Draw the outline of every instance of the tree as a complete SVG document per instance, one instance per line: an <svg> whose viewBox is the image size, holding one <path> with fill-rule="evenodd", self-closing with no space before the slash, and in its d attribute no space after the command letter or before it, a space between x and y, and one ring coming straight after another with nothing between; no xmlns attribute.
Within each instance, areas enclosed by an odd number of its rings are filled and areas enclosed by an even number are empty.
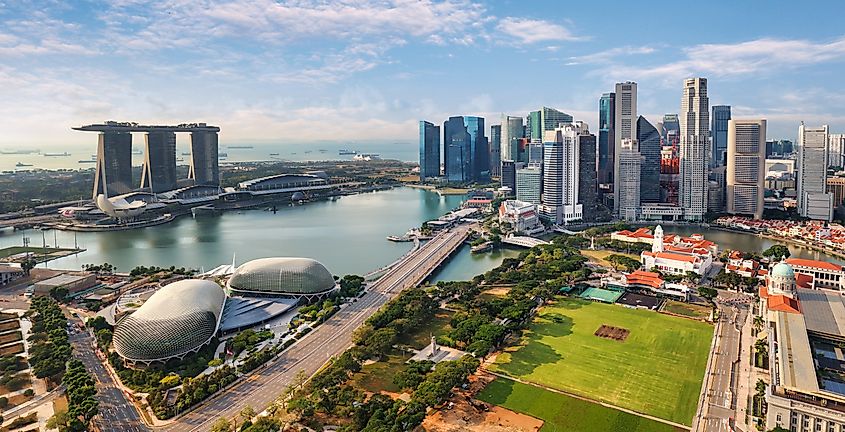
<svg viewBox="0 0 845 432"><path fill-rule="evenodd" d="M245 422L250 421L256 416L256 413L254 409L249 405L247 405L240 411L240 415L241 419Z"/></svg>
<svg viewBox="0 0 845 432"><path fill-rule="evenodd" d="M776 426L776 427L768 431L769 432L789 432L789 430L780 426Z"/></svg>
<svg viewBox="0 0 845 432"><path fill-rule="evenodd" d="M34 259L28 259L22 263L21 266L22 269L26 275L29 275L31 271L35 267L37 263Z"/></svg>
<svg viewBox="0 0 845 432"><path fill-rule="evenodd" d="M763 256L768 258L771 260L779 260L782 258L789 258L791 254L787 246L778 244L770 247L761 253Z"/></svg>
<svg viewBox="0 0 845 432"><path fill-rule="evenodd" d="M231 432L232 426L228 419L221 417L213 423L211 427L210 432Z"/></svg>
<svg viewBox="0 0 845 432"><path fill-rule="evenodd" d="M758 332L763 329L764 321L762 317L758 315L754 317L753 321L753 325L754 329Z"/></svg>
<svg viewBox="0 0 845 432"><path fill-rule="evenodd" d="M718 294L717 290L713 288L702 286L698 288L698 293L703 297L708 300L712 301Z"/></svg>
<svg viewBox="0 0 845 432"><path fill-rule="evenodd" d="M65 432L69 430L68 425L70 418L69 418L67 410L59 410L54 413L54 415L49 418L46 424L46 429L56 429L61 432Z"/></svg>

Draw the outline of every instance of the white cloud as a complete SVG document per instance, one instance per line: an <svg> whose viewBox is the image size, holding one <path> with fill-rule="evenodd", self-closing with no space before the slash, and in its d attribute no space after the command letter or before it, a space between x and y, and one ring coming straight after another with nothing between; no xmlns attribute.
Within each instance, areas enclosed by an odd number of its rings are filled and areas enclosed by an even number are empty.
<svg viewBox="0 0 845 432"><path fill-rule="evenodd" d="M654 53L656 49L650 46L635 47L633 46L624 46L585 55L569 57L567 65L576 65L594 63L607 63L612 62L624 56L650 54Z"/></svg>
<svg viewBox="0 0 845 432"><path fill-rule="evenodd" d="M583 40L583 38L573 35L571 31L561 25L547 21L514 17L505 17L498 22L497 30L506 35L523 43L532 44L532 43L550 41L570 41Z"/></svg>

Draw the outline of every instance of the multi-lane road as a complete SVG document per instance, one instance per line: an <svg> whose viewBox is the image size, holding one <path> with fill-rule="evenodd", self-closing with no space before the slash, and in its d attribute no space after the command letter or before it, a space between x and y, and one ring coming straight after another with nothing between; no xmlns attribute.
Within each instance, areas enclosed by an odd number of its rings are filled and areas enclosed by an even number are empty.
<svg viewBox="0 0 845 432"><path fill-rule="evenodd" d="M352 333L385 303L399 294L402 290L419 284L466 240L471 225L461 225L440 234L412 253L369 287L367 293L341 310L266 366L241 379L234 385L162 429L168 431L207 431L219 417L233 418L247 405L259 411L269 406L294 379L298 372L303 371L309 376L313 374L332 357L340 354L352 344Z"/></svg>

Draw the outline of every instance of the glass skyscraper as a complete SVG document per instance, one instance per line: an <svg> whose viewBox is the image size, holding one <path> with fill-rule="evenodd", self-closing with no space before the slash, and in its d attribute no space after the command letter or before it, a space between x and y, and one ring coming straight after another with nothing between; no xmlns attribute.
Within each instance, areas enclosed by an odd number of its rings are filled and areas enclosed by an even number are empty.
<svg viewBox="0 0 845 432"><path fill-rule="evenodd" d="M728 141L728 125L731 118L731 107L727 105L712 105L711 128L712 152L710 164L713 167L721 166L725 164Z"/></svg>
<svg viewBox="0 0 845 432"><path fill-rule="evenodd" d="M615 93L612 92L603 94L599 101L598 152L598 172L597 179L599 184L613 184L613 179L615 144L614 130L615 102Z"/></svg>
<svg viewBox="0 0 845 432"><path fill-rule="evenodd" d="M420 160L420 180L425 181L430 178L438 177L440 174L440 127L428 121L420 121L419 126L420 140L419 144Z"/></svg>
<svg viewBox="0 0 845 432"><path fill-rule="evenodd" d="M491 125L491 131L489 151L490 151L490 174L494 176L500 176L501 172L501 133L502 125Z"/></svg>
<svg viewBox="0 0 845 432"><path fill-rule="evenodd" d="M643 116L639 116L636 123L637 135L637 140L639 144L639 152L643 159L641 164L640 185L640 202L653 203L660 202L660 174L661 152L661 136L659 131Z"/></svg>
<svg viewBox="0 0 845 432"><path fill-rule="evenodd" d="M489 179L489 146L487 138L484 134L484 118L471 116L452 116L443 125L444 137L444 162L447 181L463 183L475 181L484 181Z"/></svg>
<svg viewBox="0 0 845 432"><path fill-rule="evenodd" d="M544 141L544 132L549 131L553 131L562 124L568 124L573 122L573 117L568 114L549 107L543 107L539 110L530 112L528 118L528 122L530 137L532 141Z"/></svg>

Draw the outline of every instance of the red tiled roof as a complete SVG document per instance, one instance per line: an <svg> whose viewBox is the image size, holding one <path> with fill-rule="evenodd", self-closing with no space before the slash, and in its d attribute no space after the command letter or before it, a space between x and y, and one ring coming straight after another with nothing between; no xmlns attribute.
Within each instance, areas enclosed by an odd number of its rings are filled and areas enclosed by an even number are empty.
<svg viewBox="0 0 845 432"><path fill-rule="evenodd" d="M812 275L797 273L796 276L796 286L803 288L813 288L814 277Z"/></svg>
<svg viewBox="0 0 845 432"><path fill-rule="evenodd" d="M637 270L625 276L627 283L632 284L637 284L650 286L655 288L659 288L662 285L663 281L659 274L657 273L640 270Z"/></svg>
<svg viewBox="0 0 845 432"><path fill-rule="evenodd" d="M780 311L790 313L801 313L800 309L800 305L797 300L784 295L773 295L775 296L770 296L767 300L768 309L771 310Z"/></svg>
<svg viewBox="0 0 845 432"><path fill-rule="evenodd" d="M760 285L759 288L759 296L760 298L767 299L769 296L767 287L764 285Z"/></svg>
<svg viewBox="0 0 845 432"><path fill-rule="evenodd" d="M796 258L790 258L786 260L786 263L795 266L811 267L833 271L842 271L842 266L835 264L823 261L806 259Z"/></svg>
<svg viewBox="0 0 845 432"><path fill-rule="evenodd" d="M669 259L670 260L680 261L694 263L697 257L671 252L660 252L656 254L657 258Z"/></svg>

